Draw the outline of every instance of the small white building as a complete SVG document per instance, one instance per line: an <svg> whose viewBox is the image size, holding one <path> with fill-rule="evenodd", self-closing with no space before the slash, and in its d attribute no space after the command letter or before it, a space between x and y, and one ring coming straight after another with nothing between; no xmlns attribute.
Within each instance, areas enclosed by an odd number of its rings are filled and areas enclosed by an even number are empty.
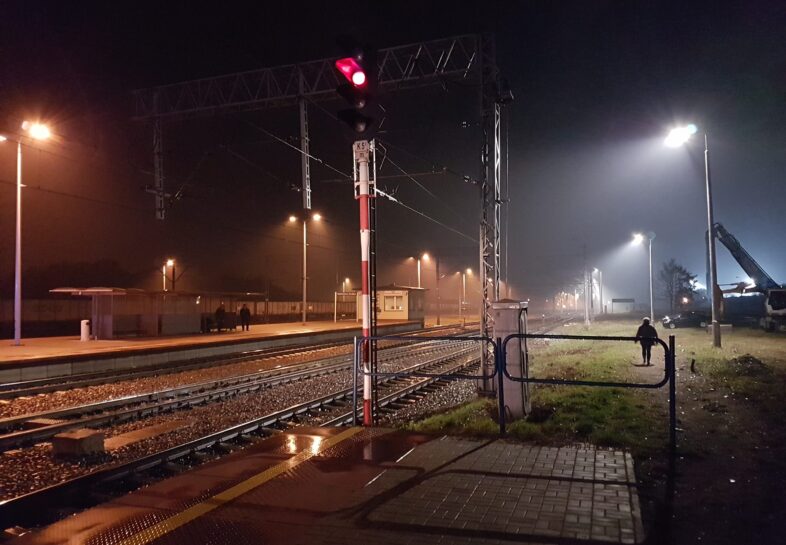
<svg viewBox="0 0 786 545"><path fill-rule="evenodd" d="M398 286L394 285L377 287L377 319L384 320L418 321L422 323L425 321L425 289L407 286ZM358 297L358 317L362 316L362 298Z"/></svg>
<svg viewBox="0 0 786 545"><path fill-rule="evenodd" d="M634 312L635 308L635 299L631 298L616 298L611 300L611 308L610 312L613 314L625 314Z"/></svg>

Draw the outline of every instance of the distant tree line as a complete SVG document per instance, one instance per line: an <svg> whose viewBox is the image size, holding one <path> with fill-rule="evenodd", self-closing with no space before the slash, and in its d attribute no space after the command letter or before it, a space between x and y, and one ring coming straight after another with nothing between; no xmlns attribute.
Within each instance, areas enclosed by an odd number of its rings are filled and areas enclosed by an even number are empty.
<svg viewBox="0 0 786 545"><path fill-rule="evenodd" d="M690 272L673 258L668 261L663 263L658 275L664 295L669 303L669 307L671 314L680 305L683 298L687 298L692 301L695 293L694 283L696 276Z"/></svg>

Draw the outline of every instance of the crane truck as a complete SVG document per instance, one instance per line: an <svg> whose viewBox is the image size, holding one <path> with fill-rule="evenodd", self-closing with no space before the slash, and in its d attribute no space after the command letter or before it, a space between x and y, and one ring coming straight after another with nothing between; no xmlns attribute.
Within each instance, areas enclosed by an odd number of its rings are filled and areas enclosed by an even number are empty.
<svg viewBox="0 0 786 545"><path fill-rule="evenodd" d="M723 290L723 293L759 293L764 295L764 311L759 323L765 330L770 331L786 330L786 288L773 280L743 247L735 236L730 233L721 223L714 223L715 237L724 245L751 280L751 283L741 282L731 289Z"/></svg>

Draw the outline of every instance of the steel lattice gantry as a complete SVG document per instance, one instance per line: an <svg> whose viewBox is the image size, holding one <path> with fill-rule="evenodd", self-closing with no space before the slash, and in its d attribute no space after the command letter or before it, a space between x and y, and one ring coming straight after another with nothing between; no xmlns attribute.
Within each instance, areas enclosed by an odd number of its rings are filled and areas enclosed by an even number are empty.
<svg viewBox="0 0 786 545"><path fill-rule="evenodd" d="M377 54L379 87L383 93L459 80L472 82L479 87L481 123L483 136L478 184L481 198L479 260L482 300L480 334L491 337L490 303L499 297L501 250L500 242L501 160L499 79L493 35L478 35L464 35L380 49ZM163 125L166 121L190 118L212 114L256 110L285 105L298 104L302 158L302 191L304 208L310 208L310 172L308 156L309 137L306 100L332 99L339 82L334 66L335 57L301 63L265 68L137 90L133 92L136 120L151 122L153 127L154 185L151 191L156 195L156 211L158 219L164 219L167 197L163 164ZM489 353L483 352L484 363L490 364Z"/></svg>

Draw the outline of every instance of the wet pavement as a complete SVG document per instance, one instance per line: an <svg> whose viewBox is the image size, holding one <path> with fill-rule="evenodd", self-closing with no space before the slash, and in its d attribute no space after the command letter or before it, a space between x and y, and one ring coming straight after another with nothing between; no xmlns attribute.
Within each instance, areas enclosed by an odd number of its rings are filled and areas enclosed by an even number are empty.
<svg viewBox="0 0 786 545"><path fill-rule="evenodd" d="M70 544L110 545L183 544L334 544L357 543L412 544L459 543L638 543L644 539L632 459L627 453L584 446L555 448L502 441L481 441L446 437L438 438L378 428L299 428L278 435L183 474L119 498L16 540L17 545Z"/></svg>

